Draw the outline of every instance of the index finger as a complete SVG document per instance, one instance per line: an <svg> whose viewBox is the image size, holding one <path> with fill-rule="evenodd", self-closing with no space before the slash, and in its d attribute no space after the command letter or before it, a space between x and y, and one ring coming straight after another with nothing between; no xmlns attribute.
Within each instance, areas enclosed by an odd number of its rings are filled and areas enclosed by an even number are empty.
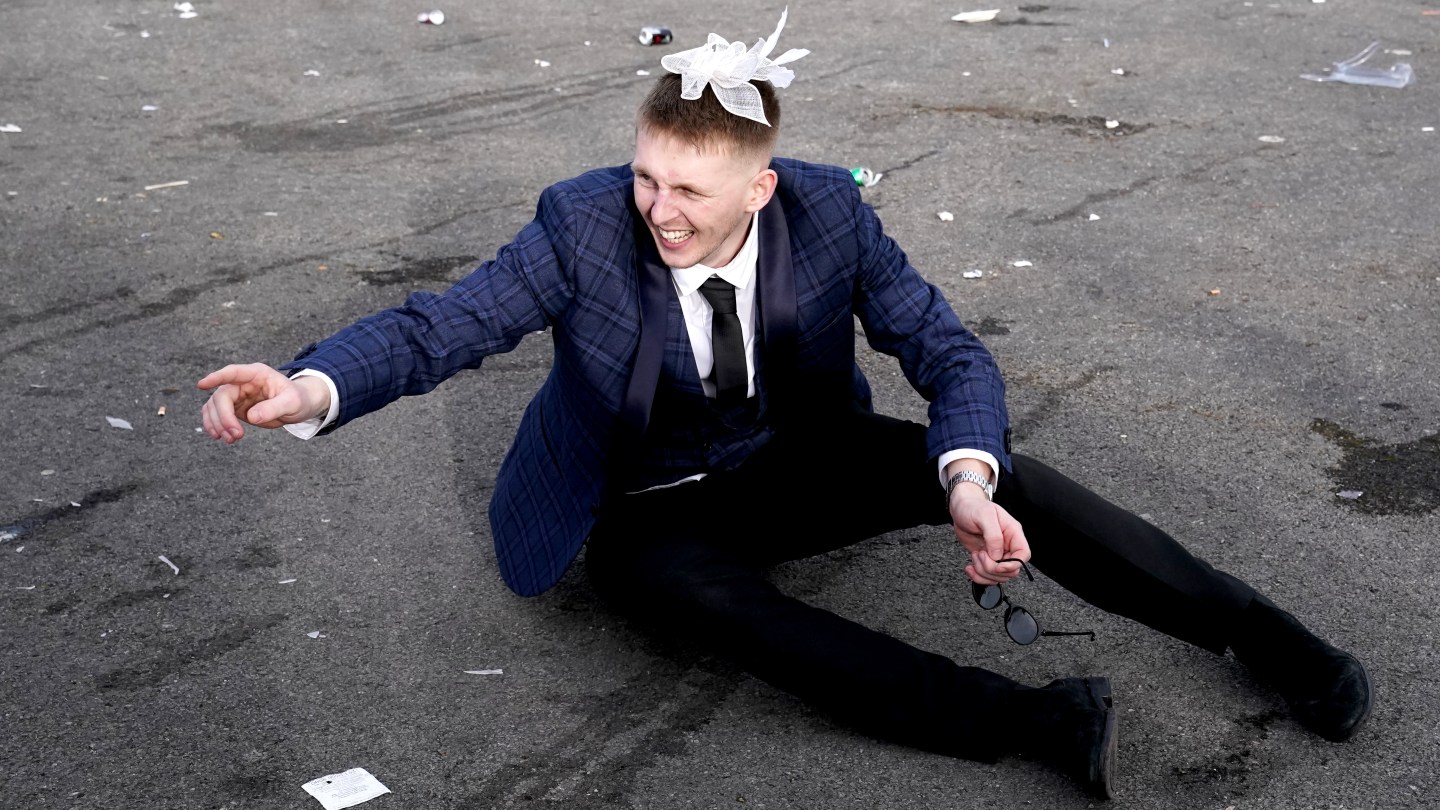
<svg viewBox="0 0 1440 810"><path fill-rule="evenodd" d="M196 384L198 389L208 391L225 384L231 384L243 382L255 379L257 375L251 365L230 364L208 374L200 379Z"/></svg>

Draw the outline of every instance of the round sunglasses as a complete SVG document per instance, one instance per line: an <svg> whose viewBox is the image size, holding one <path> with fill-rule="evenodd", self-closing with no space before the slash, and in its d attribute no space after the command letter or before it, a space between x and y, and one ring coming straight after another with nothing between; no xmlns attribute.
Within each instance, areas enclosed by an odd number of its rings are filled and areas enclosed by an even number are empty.
<svg viewBox="0 0 1440 810"><path fill-rule="evenodd" d="M998 584L987 585L971 582L972 597L978 606L985 610L991 610L1003 603L1006 607L1004 614L1004 626L1007 633L1012 640L1021 645L1031 644L1041 636L1071 636L1088 635L1093 642L1095 635L1094 630L1080 631L1042 631L1035 617L1024 607L1011 602ZM1015 558L1008 558L997 561L1019 563L1025 576L1033 582L1035 578L1023 561Z"/></svg>

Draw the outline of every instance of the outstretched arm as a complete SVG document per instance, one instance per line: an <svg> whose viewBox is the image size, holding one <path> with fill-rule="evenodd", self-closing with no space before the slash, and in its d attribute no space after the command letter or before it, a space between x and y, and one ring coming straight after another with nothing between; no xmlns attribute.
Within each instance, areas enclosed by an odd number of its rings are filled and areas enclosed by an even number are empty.
<svg viewBox="0 0 1440 810"><path fill-rule="evenodd" d="M203 377L196 383L199 389L214 392L202 407L202 425L208 436L232 444L244 437L246 424L264 428L275 428L290 424L297 424L326 414L330 406L329 389L322 379L315 377L290 377L265 364L253 363L240 365L228 365Z"/></svg>

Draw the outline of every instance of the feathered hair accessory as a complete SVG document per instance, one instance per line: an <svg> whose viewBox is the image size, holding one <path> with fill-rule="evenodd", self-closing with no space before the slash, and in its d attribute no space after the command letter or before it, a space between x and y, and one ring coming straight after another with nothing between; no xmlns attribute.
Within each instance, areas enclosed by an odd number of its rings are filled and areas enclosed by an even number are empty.
<svg viewBox="0 0 1440 810"><path fill-rule="evenodd" d="M759 92L751 81L768 81L777 88L788 87L794 77L794 71L782 66L810 54L808 49L791 49L773 60L769 58L788 16L788 7L783 11L775 31L767 38L760 40L747 51L741 41L730 42L714 33L710 33L706 45L662 57L661 64L665 69L682 77L682 99L695 100L700 98L707 83L725 109L734 114L769 126Z"/></svg>

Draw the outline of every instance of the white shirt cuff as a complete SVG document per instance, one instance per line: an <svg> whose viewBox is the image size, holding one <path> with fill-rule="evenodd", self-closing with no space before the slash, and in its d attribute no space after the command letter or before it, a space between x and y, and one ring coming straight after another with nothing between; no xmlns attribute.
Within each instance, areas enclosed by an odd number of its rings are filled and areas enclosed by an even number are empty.
<svg viewBox="0 0 1440 810"><path fill-rule="evenodd" d="M330 398L330 407L323 418L314 418L301 423L290 425L284 425L285 430L298 438L305 440L312 438L337 418L339 410L338 391L333 381L326 374L308 369L302 369L291 375L291 379L306 376L320 377L328 387Z"/></svg>
<svg viewBox="0 0 1440 810"><path fill-rule="evenodd" d="M980 460L990 466L990 479L998 485L998 479L999 463L995 456L985 451L964 449L951 451L941 455L938 463L940 484L942 488L947 484L945 470L948 464L958 459L967 458Z"/></svg>

